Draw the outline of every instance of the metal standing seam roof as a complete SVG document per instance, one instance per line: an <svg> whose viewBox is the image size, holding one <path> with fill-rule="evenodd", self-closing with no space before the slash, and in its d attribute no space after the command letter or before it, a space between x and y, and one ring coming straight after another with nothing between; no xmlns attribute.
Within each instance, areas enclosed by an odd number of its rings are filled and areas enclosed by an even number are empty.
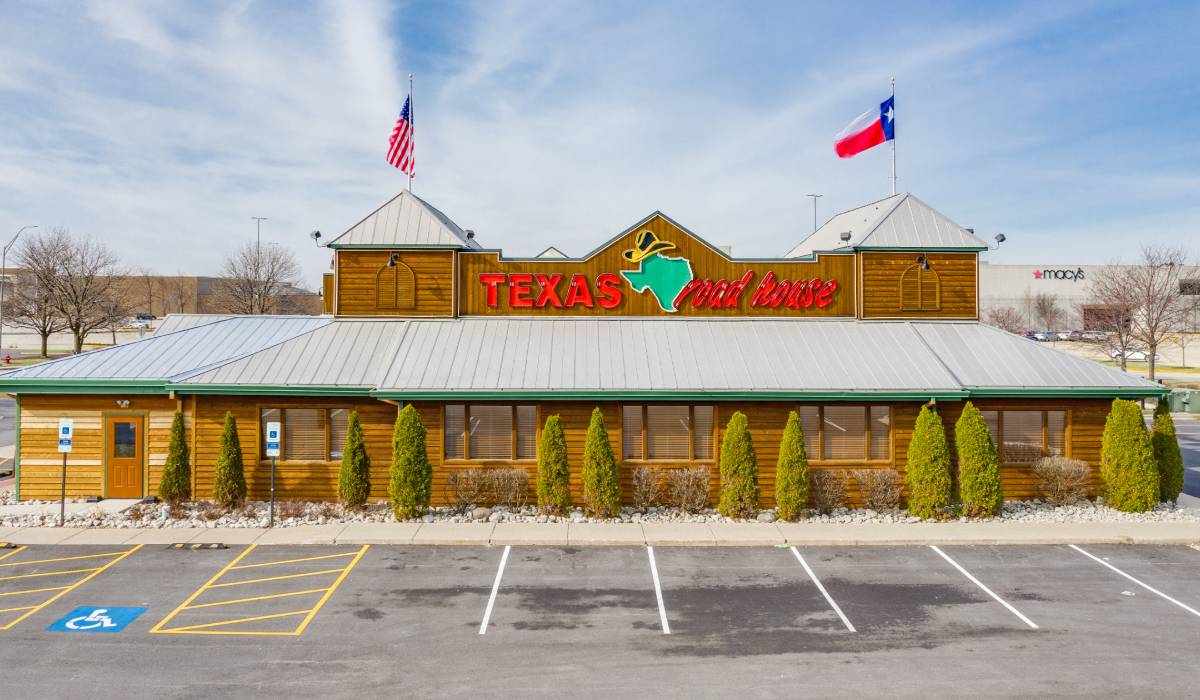
<svg viewBox="0 0 1200 700"><path fill-rule="evenodd" d="M154 329L155 334L166 334L234 317L229 314L167 314Z"/></svg>
<svg viewBox="0 0 1200 700"><path fill-rule="evenodd" d="M477 249L481 246L473 239L468 239L466 232L440 211L405 189L327 244L330 247L446 246Z"/></svg>
<svg viewBox="0 0 1200 700"><path fill-rule="evenodd" d="M176 385L196 388L233 385L337 389L374 389L378 378L391 362L398 342L406 330L407 322L390 320L364 321L341 320L331 323L248 356L225 363L218 367L187 375L176 380Z"/></svg>
<svg viewBox="0 0 1200 700"><path fill-rule="evenodd" d="M19 380L168 380L178 375L221 363L265 349L277 343L332 323L330 318L308 317L240 316L224 319L169 333L157 333L135 341L46 362L17 370L4 376L4 382Z"/></svg>
<svg viewBox="0 0 1200 700"><path fill-rule="evenodd" d="M901 193L836 215L785 254L785 258L805 257L815 252L861 248L921 248L982 250L988 247L986 243L910 193ZM841 235L845 232L851 233L848 241L841 241Z"/></svg>

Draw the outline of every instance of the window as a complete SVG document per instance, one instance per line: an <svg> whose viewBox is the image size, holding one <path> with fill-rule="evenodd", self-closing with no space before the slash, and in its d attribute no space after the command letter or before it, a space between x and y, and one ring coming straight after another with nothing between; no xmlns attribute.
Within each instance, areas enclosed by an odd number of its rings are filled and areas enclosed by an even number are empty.
<svg viewBox="0 0 1200 700"><path fill-rule="evenodd" d="M260 435L265 439L267 422L281 422L281 458L286 461L324 461L336 462L341 460L346 438L350 409L306 408L261 408L260 413ZM259 448L265 452L265 444Z"/></svg>
<svg viewBox="0 0 1200 700"><path fill-rule="evenodd" d="M938 274L933 270L929 268L929 263L924 256L918 256L916 262L909 266L901 273L900 286L901 310L906 311L935 311L941 309L940 296L940 280Z"/></svg>
<svg viewBox="0 0 1200 700"><path fill-rule="evenodd" d="M802 405L798 410L805 439L805 447L811 461L840 461L844 462L887 461L891 460L891 409L887 406L863 406L836 404L824 406Z"/></svg>
<svg viewBox="0 0 1200 700"><path fill-rule="evenodd" d="M712 460L714 453L714 420L715 414L713 406L660 405L626 405L622 407L622 451L624 460Z"/></svg>
<svg viewBox="0 0 1200 700"><path fill-rule="evenodd" d="M982 414L987 424L1000 461L1007 464L1031 464L1043 456L1062 456L1066 454L1066 435L1067 411L1006 411L984 410Z"/></svg>
<svg viewBox="0 0 1200 700"><path fill-rule="evenodd" d="M534 405L484 404L447 404L445 408L444 450L446 460L534 460L537 455L537 411Z"/></svg>
<svg viewBox="0 0 1200 700"><path fill-rule="evenodd" d="M389 254L388 262L376 273L376 307L381 310L396 309L415 309L415 276L413 270L401 260L399 253L393 252Z"/></svg>

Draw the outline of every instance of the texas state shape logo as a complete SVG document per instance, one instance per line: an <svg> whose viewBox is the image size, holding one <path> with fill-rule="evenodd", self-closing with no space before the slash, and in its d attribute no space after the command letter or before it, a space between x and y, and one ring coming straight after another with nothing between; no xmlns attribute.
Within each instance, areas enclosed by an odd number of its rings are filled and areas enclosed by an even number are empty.
<svg viewBox="0 0 1200 700"><path fill-rule="evenodd" d="M677 312L676 301L682 291L693 279L693 271L689 260L681 257L666 257L663 253L676 247L673 243L659 239L652 231L644 230L637 235L635 248L625 250L622 255L627 261L639 264L636 270L624 270L619 273L629 282L634 291L641 293L648 291L653 295L662 310L668 312Z"/></svg>

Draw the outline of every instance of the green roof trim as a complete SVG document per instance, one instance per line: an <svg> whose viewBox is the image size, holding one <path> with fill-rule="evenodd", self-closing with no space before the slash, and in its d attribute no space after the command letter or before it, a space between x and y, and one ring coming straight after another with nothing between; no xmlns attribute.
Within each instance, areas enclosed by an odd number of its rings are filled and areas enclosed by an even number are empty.
<svg viewBox="0 0 1200 700"><path fill-rule="evenodd" d="M597 390L518 390L456 391L450 390L428 391L382 390L371 393L375 398L411 401L426 400L509 400L528 399L629 401L638 400L771 400L874 401L911 400L927 401L931 399L956 400L966 398L966 392L944 389L929 391L779 391L720 391L686 390L611 391Z"/></svg>
<svg viewBox="0 0 1200 700"><path fill-rule="evenodd" d="M5 380L0 377L0 393L23 394L68 394L73 393L96 394L168 394L165 380L101 379L13 379Z"/></svg>
<svg viewBox="0 0 1200 700"><path fill-rule="evenodd" d="M167 385L169 391L179 394L214 395L264 395L287 396L348 396L369 397L373 395L373 387L284 385L232 384L199 384L177 383Z"/></svg>
<svg viewBox="0 0 1200 700"><path fill-rule="evenodd" d="M331 249L364 249L387 250L424 249L439 249L452 250L465 249L464 246L449 244L342 244L330 243L323 247Z"/></svg>
<svg viewBox="0 0 1200 700"><path fill-rule="evenodd" d="M855 246L854 249L860 251L874 252L878 251L891 252L983 252L991 249L985 246L981 247L976 246L966 247L939 246L913 247L881 246Z"/></svg>
<svg viewBox="0 0 1200 700"><path fill-rule="evenodd" d="M1071 388L981 388L968 390L970 397L989 398L1021 398L1025 397L1038 398L1130 398L1160 397L1172 392L1168 386L1153 387Z"/></svg>

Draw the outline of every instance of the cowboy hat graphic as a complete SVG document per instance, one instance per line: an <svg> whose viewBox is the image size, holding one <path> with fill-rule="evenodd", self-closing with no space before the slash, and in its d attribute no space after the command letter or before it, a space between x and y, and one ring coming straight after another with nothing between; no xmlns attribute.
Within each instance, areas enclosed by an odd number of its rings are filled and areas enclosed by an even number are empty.
<svg viewBox="0 0 1200 700"><path fill-rule="evenodd" d="M644 230L638 233L635 248L627 249L621 254L627 261L636 263L651 255L676 248L675 244L668 241L660 240L651 230Z"/></svg>

